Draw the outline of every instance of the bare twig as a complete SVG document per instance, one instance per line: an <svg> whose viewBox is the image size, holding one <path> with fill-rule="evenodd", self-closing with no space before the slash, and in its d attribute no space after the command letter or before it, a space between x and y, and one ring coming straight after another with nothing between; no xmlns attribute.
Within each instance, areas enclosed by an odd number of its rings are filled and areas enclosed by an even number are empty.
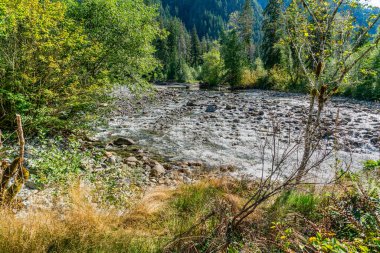
<svg viewBox="0 0 380 253"><path fill-rule="evenodd" d="M19 143L19 162L21 168L23 165L24 158L25 154L25 141L22 124L21 116L18 114L16 115L17 127L17 131Z"/></svg>

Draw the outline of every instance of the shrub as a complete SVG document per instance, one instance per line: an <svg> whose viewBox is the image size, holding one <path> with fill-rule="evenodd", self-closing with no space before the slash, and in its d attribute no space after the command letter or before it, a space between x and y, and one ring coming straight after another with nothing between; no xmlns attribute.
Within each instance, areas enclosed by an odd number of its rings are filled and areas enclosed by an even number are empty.
<svg viewBox="0 0 380 253"><path fill-rule="evenodd" d="M114 0L110 1L98 0L73 1L69 0L54 1L44 0L4 0L0 5L0 47L8 50L0 50L0 77L1 81L0 98L0 125L2 129L13 128L13 114L20 113L28 117L27 128L34 129L41 125L50 130L68 127L61 121L82 116L82 112L94 110L105 97L106 91L110 84L129 84L130 89L139 90L148 86L146 79L158 64L153 55L154 49L151 42L161 33L155 20L157 13L153 7L147 7L142 0Z"/></svg>
<svg viewBox="0 0 380 253"><path fill-rule="evenodd" d="M364 163L364 170L368 170L369 171L374 170L380 168L380 160L377 161L373 160L369 160L365 162Z"/></svg>
<svg viewBox="0 0 380 253"><path fill-rule="evenodd" d="M286 70L280 66L277 65L270 69L268 77L268 82L271 87L276 90L285 91L289 90L289 87L291 82L291 78L287 71L288 70Z"/></svg>
<svg viewBox="0 0 380 253"><path fill-rule="evenodd" d="M69 184L70 180L78 175L81 171L83 162L89 155L81 150L78 142L72 140L62 141L58 140L50 143L41 143L40 148L31 150L31 159L32 161L30 170L32 175L31 178L38 188L53 184L65 185Z"/></svg>
<svg viewBox="0 0 380 253"><path fill-rule="evenodd" d="M204 54L203 57L204 65L203 63L200 79L207 85L213 87L221 83L223 74L223 62L221 58L220 52L217 48L213 48L211 51Z"/></svg>
<svg viewBox="0 0 380 253"><path fill-rule="evenodd" d="M66 5L58 1L40 1L36 0L28 1L24 0L16 1L5 0L1 5L2 9L0 13L0 43L1 47L8 49L0 51L0 69L2 84L2 88L0 92L1 100L1 112L2 119L0 123L2 127L11 127L13 122L13 116L16 112L26 114L36 115L39 110L46 107L51 108L48 114L58 116L60 111L69 108L60 106L78 103L84 105L88 102L88 93L92 97L95 93L93 87L99 87L100 83L82 81L81 68L79 62L89 54L95 56L99 49L91 45L81 26L71 19L66 17Z"/></svg>
<svg viewBox="0 0 380 253"><path fill-rule="evenodd" d="M242 87L245 88L251 88L260 86L263 81L267 76L267 72L264 67L263 64L262 60L258 57L255 61L253 70L245 68L243 72L242 83Z"/></svg>

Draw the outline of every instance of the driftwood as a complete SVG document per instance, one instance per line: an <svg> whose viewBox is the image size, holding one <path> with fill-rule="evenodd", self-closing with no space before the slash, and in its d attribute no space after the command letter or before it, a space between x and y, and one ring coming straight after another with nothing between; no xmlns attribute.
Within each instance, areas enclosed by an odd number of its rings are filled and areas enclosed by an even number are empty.
<svg viewBox="0 0 380 253"><path fill-rule="evenodd" d="M11 163L5 160L6 159L1 160L0 171L0 205L9 204L15 197L19 192L27 179L29 178L29 174L28 170L24 167L25 144L25 140L23 130L21 116L16 114L17 131L19 146L19 156ZM2 146L1 136L0 138L0 145Z"/></svg>

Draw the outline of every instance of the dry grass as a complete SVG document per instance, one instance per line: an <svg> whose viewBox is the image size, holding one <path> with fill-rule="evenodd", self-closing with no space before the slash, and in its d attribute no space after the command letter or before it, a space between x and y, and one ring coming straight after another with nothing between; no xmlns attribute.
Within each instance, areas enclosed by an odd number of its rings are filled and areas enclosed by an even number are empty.
<svg viewBox="0 0 380 253"><path fill-rule="evenodd" d="M76 186L70 191L69 206L63 213L53 210L35 211L19 216L6 209L0 210L0 252L8 253L76 252L159 252L171 240L177 235L187 230L215 207L215 203L222 199L236 209L241 205L242 199L228 189L237 185L228 183L221 180L204 182L191 186L184 186L174 190L157 188L146 193L144 197L129 210L121 215L115 210L100 210L92 203L89 192ZM215 222L209 223L194 232L201 236L212 228L217 223L216 219Z"/></svg>
<svg viewBox="0 0 380 253"><path fill-rule="evenodd" d="M120 228L121 218L112 211L102 212L96 209L85 197L82 191L76 191L76 194L71 194L71 206L63 215L54 210L38 211L29 213L22 217L18 217L8 210L1 210L0 231L0 252L96 252L105 252L112 247L117 247L128 244L129 240Z"/></svg>
<svg viewBox="0 0 380 253"><path fill-rule="evenodd" d="M156 252L207 252L211 249L216 249L225 242L226 229L230 218L239 211L249 195L257 186L253 183L224 179L214 180L210 179L194 185L185 185L176 189L156 188L145 193L144 197L123 212L112 209L101 209L91 202L91 191L80 188L78 184L71 189L68 200L69 206L64 211L50 210L34 211L22 216L13 214L10 210L4 209L0 210L0 253L7 253L78 252L94 252L98 253L119 252L133 253ZM294 221L295 213L317 223L320 218L320 206L330 205L323 196L328 192L335 192L336 196L343 194L345 186L339 190L332 186L328 186L321 189L306 187L294 192L285 192L269 200L254 213L245 220L240 232L247 243L243 246L239 244L236 249L247 247L247 252L253 252L259 248L265 248L276 240L278 231L272 231L273 222L284 221L296 231L315 231L301 219ZM305 234L305 238L312 235Z"/></svg>

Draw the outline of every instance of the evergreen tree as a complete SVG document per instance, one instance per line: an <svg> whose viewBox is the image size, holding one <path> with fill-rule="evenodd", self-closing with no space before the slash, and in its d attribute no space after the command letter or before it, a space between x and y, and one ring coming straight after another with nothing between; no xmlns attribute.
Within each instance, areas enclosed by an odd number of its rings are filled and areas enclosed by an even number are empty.
<svg viewBox="0 0 380 253"><path fill-rule="evenodd" d="M156 43L157 50L156 55L163 65L162 72L159 76L165 80L180 81L186 81L192 79L191 74L189 67L192 58L191 55L191 39L189 34L181 21L177 18L161 18L161 26L165 28L168 33L168 37L158 40ZM201 53L199 48L199 59ZM200 49L200 43L198 38L199 47Z"/></svg>
<svg viewBox="0 0 380 253"><path fill-rule="evenodd" d="M282 0L270 0L267 6L264 11L264 19L262 29L264 35L262 45L262 57L264 65L267 69L271 68L275 65L280 63L281 59L281 54L280 49L275 45L280 41L281 37L281 27L280 20L282 13L281 9L282 5Z"/></svg>
<svg viewBox="0 0 380 253"><path fill-rule="evenodd" d="M209 51L209 41L204 37L203 36L201 43L201 51L202 55L203 55Z"/></svg>
<svg viewBox="0 0 380 253"><path fill-rule="evenodd" d="M248 62L251 63L253 62L254 54L253 35L253 31L254 15L251 3L251 0L245 0L244 6L239 18L239 22L240 34L242 38L242 41L244 45L245 53L246 53Z"/></svg>
<svg viewBox="0 0 380 253"><path fill-rule="evenodd" d="M243 71L246 64L246 59L245 55L244 46L240 39L236 30L231 30L233 31L227 32L222 34L222 40L221 53L225 68L226 72L225 81L233 87L239 86L241 84Z"/></svg>
<svg viewBox="0 0 380 253"><path fill-rule="evenodd" d="M202 50L201 45L197 32L195 25L192 30L191 37L191 41L190 58L190 62L193 67L198 66L200 63L201 65L201 60Z"/></svg>

